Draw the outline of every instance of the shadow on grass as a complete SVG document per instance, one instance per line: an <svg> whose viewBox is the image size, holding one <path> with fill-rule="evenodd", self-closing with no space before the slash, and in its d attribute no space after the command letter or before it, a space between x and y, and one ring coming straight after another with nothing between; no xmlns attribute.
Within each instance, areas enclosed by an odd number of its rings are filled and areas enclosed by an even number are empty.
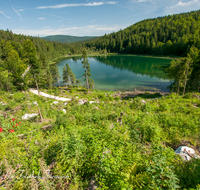
<svg viewBox="0 0 200 190"><path fill-rule="evenodd" d="M151 93L141 93L137 94L135 93L132 93L128 94L123 94L121 97L122 100L126 100L133 99L137 97L140 97L144 99L148 99L159 98L163 96L164 95L162 95L159 93L149 94Z"/></svg>

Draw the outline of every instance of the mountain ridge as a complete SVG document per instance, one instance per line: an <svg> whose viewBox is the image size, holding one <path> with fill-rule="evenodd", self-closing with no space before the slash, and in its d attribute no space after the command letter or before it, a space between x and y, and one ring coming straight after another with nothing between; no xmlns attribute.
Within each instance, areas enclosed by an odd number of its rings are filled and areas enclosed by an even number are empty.
<svg viewBox="0 0 200 190"><path fill-rule="evenodd" d="M79 36L63 35L48 35L50 36L41 37L42 39L53 41L64 43L69 43L80 42L84 42L92 40L101 37L99 36Z"/></svg>

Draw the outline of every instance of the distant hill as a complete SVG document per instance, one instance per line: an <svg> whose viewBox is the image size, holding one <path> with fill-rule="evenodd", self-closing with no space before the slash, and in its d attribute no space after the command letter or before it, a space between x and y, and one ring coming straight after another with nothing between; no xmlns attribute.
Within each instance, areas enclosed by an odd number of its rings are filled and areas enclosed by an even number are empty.
<svg viewBox="0 0 200 190"><path fill-rule="evenodd" d="M80 37L76 36L64 35L53 35L51 36L42 37L42 39L53 41L65 43L69 43L78 42L84 42L92 40L99 37L95 36L86 36Z"/></svg>

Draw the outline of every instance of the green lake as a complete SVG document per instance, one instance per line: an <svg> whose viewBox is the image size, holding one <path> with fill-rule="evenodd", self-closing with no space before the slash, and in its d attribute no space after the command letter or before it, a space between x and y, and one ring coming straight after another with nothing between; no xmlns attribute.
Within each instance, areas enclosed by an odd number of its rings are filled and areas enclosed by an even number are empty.
<svg viewBox="0 0 200 190"><path fill-rule="evenodd" d="M110 55L106 56L102 56L88 57L89 62L92 76L91 77L95 83L95 89L116 91L118 90L122 91L143 90L148 91L159 91L168 92L167 86L169 86L170 82L167 78L166 74L163 69L170 65L171 59L152 57L139 56L129 55ZM81 81L81 85L85 84L83 75L84 71L81 57L70 57L63 60L58 63L59 72L61 76L60 82L63 83L62 77L62 73L64 65L68 63L71 68L72 72L75 74L77 79Z"/></svg>

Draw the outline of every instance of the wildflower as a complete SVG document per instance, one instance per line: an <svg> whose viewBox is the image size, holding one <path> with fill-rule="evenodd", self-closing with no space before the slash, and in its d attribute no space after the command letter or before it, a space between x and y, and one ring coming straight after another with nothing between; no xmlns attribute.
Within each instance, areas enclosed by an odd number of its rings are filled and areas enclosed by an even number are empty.
<svg viewBox="0 0 200 190"><path fill-rule="evenodd" d="M13 132L14 132L14 129L8 131Z"/></svg>
<svg viewBox="0 0 200 190"><path fill-rule="evenodd" d="M18 123L21 124L21 122Z"/></svg>
<svg viewBox="0 0 200 190"><path fill-rule="evenodd" d="M13 128L15 127L14 125Z"/></svg>
<svg viewBox="0 0 200 190"><path fill-rule="evenodd" d="M14 123L15 119L15 118L12 119Z"/></svg>
<svg viewBox="0 0 200 190"><path fill-rule="evenodd" d="M0 132L4 131L2 130L4 129L0 127Z"/></svg>
<svg viewBox="0 0 200 190"><path fill-rule="evenodd" d="M19 126L19 124L16 124L16 126Z"/></svg>

